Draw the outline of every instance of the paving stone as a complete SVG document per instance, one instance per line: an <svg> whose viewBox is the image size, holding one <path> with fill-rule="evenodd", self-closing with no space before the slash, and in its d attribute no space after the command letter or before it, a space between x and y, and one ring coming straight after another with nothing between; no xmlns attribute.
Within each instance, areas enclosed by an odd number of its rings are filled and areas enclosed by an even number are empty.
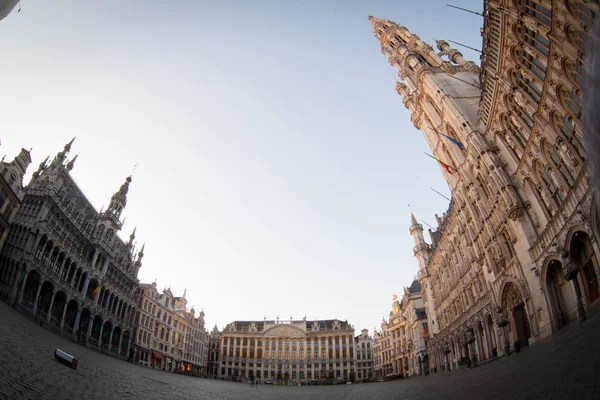
<svg viewBox="0 0 600 400"><path fill-rule="evenodd" d="M391 382L328 386L283 386L260 385L256 389L247 384L219 380L190 377L151 369L128 363L76 344L40 327L5 304L0 302L0 399L139 399L231 399L285 399L383 400L498 399L516 398L565 399L597 399L600 389L600 316L591 318L581 327L560 332L554 339L538 345L527 347L521 352L475 368L423 377L415 377ZM55 361L53 353L57 347L80 359L77 371L70 369Z"/></svg>

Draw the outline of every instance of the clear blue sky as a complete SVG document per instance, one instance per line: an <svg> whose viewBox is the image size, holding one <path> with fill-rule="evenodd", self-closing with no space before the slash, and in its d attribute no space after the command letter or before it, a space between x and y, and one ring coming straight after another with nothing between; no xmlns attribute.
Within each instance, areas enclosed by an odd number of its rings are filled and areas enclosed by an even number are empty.
<svg viewBox="0 0 600 400"><path fill-rule="evenodd" d="M0 23L0 151L11 159L21 147L33 148L31 173L48 154L54 155L71 137L77 136L72 152L80 154L72 174L97 209L106 204L136 163L122 237L127 237L136 225L139 243L147 242L144 263L139 276L142 282L157 280L160 289L169 285L178 296L187 288L189 304L205 310L209 327L218 322L219 327L235 319L290 318L339 318L371 331L391 309L391 296L410 284L418 268L412 253L409 203L418 219L434 225L434 214L445 212L448 202L429 188L449 194L438 165L422 153L429 150L395 91L396 72L382 55L367 15L394 20L433 45L435 39L451 39L480 49L481 17L446 7L447 1L149 1L151 0L23 2L20 14L15 11ZM482 2L461 0L454 5L481 11ZM462 49L466 58L478 61L478 54Z"/></svg>

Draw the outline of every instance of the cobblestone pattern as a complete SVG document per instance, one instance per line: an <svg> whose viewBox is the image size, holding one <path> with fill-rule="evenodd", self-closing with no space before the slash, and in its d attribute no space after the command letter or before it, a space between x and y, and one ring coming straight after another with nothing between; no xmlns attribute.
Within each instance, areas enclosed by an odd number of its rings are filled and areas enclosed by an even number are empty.
<svg viewBox="0 0 600 400"><path fill-rule="evenodd" d="M184 376L150 369L122 361L86 348L51 333L3 303L0 305L0 399L179 399L333 399L337 400L470 399L534 399L600 399L600 315L588 320L583 327L562 332L553 340L527 348L520 353L471 369L460 370L426 377L416 377L393 382L328 386L286 387L263 385L253 388L246 384ZM54 360L53 353L57 347L79 359L79 368L73 371Z"/></svg>

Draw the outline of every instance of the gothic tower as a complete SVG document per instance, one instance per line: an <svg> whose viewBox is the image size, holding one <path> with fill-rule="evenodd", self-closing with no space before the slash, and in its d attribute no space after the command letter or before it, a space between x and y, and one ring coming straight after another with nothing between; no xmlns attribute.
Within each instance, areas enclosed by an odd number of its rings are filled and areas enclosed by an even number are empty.
<svg viewBox="0 0 600 400"><path fill-rule="evenodd" d="M432 334L437 333L439 329L436 323L437 317L436 318L435 301L432 289L432 285L429 278L428 279L427 267L432 254L432 249L430 245L426 243L423 234L423 229L422 225L418 223L413 213L411 211L411 222L410 233L413 238L415 243L414 254L418 261L419 267L418 277L424 291L423 295L425 303L429 329Z"/></svg>
<svg viewBox="0 0 600 400"><path fill-rule="evenodd" d="M119 191L115 192L111 198L108 208L104 211L99 213L94 237L98 240L103 240L110 244L116 235L116 234L122 227L123 222L120 219L122 213L127 203L127 195L132 179L130 175L121 186Z"/></svg>

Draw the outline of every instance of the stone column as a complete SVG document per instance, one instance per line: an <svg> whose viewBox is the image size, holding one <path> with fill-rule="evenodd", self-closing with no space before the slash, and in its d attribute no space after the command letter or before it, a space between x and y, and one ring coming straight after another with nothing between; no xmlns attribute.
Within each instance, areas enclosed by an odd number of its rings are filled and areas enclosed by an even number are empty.
<svg viewBox="0 0 600 400"><path fill-rule="evenodd" d="M61 278L66 261L68 257L67 256L65 252L65 256L61 263L60 268L59 266L58 276L60 280Z"/></svg>
<svg viewBox="0 0 600 400"><path fill-rule="evenodd" d="M102 267L102 276L103 278L106 274L108 266L108 258L105 258Z"/></svg>
<svg viewBox="0 0 600 400"><path fill-rule="evenodd" d="M96 262L99 255L99 253L97 247L94 251L93 257L91 263L91 268L92 272L94 271Z"/></svg>
<svg viewBox="0 0 600 400"><path fill-rule="evenodd" d="M42 235L43 234L38 234L34 242L30 239L35 236L34 235L30 235L28 242L25 248L25 251L28 252L33 253L35 257L35 251L37 248L41 239Z"/></svg>
<svg viewBox="0 0 600 400"><path fill-rule="evenodd" d="M487 325L487 321L485 324L484 322L484 332L487 350L487 358L490 359L492 358L492 345L488 323Z"/></svg>
<svg viewBox="0 0 600 400"><path fill-rule="evenodd" d="M79 307L77 307L76 311L76 315L75 322L73 328L74 329L76 336L77 341L78 339L78 337L77 336L79 332L79 327L80 319L82 311L79 311Z"/></svg>
<svg viewBox="0 0 600 400"><path fill-rule="evenodd" d="M42 284L41 279L37 290L36 295L34 298L33 307L33 314L35 317L37 310L38 304L40 292L41 292Z"/></svg>
<svg viewBox="0 0 600 400"><path fill-rule="evenodd" d="M47 322L49 322L51 321L52 309L56 297L56 293L52 296L51 301L48 310L48 314L46 318Z"/></svg>
<svg viewBox="0 0 600 400"><path fill-rule="evenodd" d="M101 351L102 349L102 338L104 330L104 320L100 327L100 330L98 338L98 350Z"/></svg>
<svg viewBox="0 0 600 400"><path fill-rule="evenodd" d="M61 315L60 326L61 332L63 331L64 327L65 319L68 303L65 302Z"/></svg>
<svg viewBox="0 0 600 400"><path fill-rule="evenodd" d="M16 282L12 289L11 297L11 301L13 305L13 307L17 304L21 304L25 285L27 278L27 270L19 266L16 271L19 276L16 280Z"/></svg>
<svg viewBox="0 0 600 400"><path fill-rule="evenodd" d="M89 343L89 342L91 335L92 328L94 324L94 318L90 313L90 318L86 334L85 341L86 344Z"/></svg>
<svg viewBox="0 0 600 400"><path fill-rule="evenodd" d="M127 345L126 354L125 356L128 360L129 358L129 356L132 339L130 334L129 339Z"/></svg>
<svg viewBox="0 0 600 400"><path fill-rule="evenodd" d="M337 369L336 364L336 360L337 338L338 337L334 336L332 338L332 360L333 360L331 369L334 370L334 379L336 376L336 372L335 372Z"/></svg>
<svg viewBox="0 0 600 400"><path fill-rule="evenodd" d="M82 302L84 302L86 297L86 293L89 285L90 279L90 278L87 274L85 280L85 281L82 292Z"/></svg>

